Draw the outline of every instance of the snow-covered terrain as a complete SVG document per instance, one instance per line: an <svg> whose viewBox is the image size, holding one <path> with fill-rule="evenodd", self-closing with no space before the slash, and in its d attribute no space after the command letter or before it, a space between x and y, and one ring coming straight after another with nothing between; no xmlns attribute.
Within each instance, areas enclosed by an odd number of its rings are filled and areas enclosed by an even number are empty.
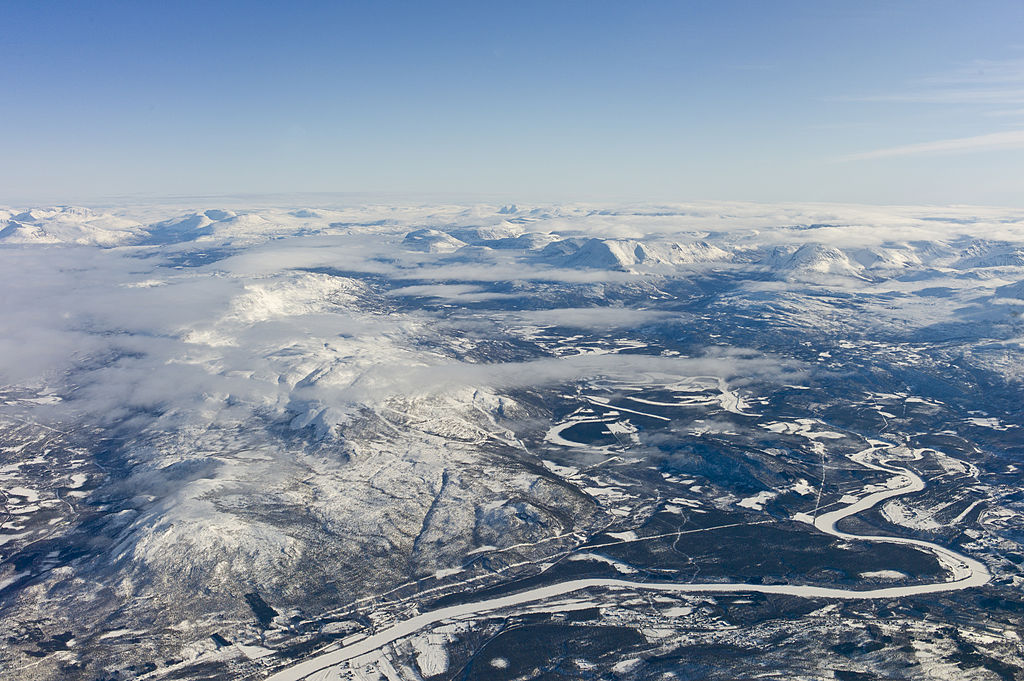
<svg viewBox="0 0 1024 681"><path fill-rule="evenodd" d="M833 670L884 676L913 660L923 677L949 663L994 679L1022 661L1012 594L1024 584L1019 485L1024 439L1018 399L1024 378L1024 213L996 209L706 203L687 205L444 205L11 207L0 209L0 637L0 678L265 678L313 654L339 650L330 678L524 678L549 666L637 679L684 673L690 660L718 659L707 678L737 678L750 670L734 629L761 643L785 635L793 679ZM564 638L558 662L517 657L535 631ZM955 644L943 653L931 643L945 627L959 627ZM829 642L803 634L825 626Z"/></svg>

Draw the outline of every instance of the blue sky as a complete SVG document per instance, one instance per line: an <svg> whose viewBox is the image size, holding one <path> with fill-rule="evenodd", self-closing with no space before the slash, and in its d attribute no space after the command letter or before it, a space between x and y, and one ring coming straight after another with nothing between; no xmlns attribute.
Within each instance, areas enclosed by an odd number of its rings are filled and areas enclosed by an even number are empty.
<svg viewBox="0 0 1024 681"><path fill-rule="evenodd" d="M1024 3L1015 1L805 2L359 2L0 2L0 201L66 201L127 195L200 195L283 192L383 192L522 200L673 200L842 201L876 203L967 203L1024 205Z"/></svg>

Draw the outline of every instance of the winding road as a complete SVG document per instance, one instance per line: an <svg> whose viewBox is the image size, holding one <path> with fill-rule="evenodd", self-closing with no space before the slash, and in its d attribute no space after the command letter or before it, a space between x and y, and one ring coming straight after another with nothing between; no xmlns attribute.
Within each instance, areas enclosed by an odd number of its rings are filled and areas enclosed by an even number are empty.
<svg viewBox="0 0 1024 681"><path fill-rule="evenodd" d="M984 585L992 576L981 562L927 541L899 537L849 534L836 529L842 519L869 509L890 498L921 491L926 487L924 481L910 470L879 461L873 455L894 445L879 441L870 441L871 447L849 457L862 466L892 475L882 490L872 492L843 507L807 520L822 532L845 539L883 543L911 545L930 551L951 575L947 581L903 586L892 586L860 590L856 589L805 585L736 583L642 583L621 579L599 578L573 580L496 598L442 608L415 616L341 648L318 655L271 675L266 681L300 681L322 670L371 652L433 624L451 618L464 617L536 602L591 588L695 594L738 593L777 594L808 598L847 599L884 599L957 590Z"/></svg>

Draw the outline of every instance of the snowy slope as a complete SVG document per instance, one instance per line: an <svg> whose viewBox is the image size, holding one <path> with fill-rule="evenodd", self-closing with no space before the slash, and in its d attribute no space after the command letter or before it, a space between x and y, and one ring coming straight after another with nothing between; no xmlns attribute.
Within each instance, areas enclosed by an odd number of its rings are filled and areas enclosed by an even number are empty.
<svg viewBox="0 0 1024 681"><path fill-rule="evenodd" d="M108 214L99 213L83 208L62 206L58 207L32 209L0 218L0 243L39 244L70 244L112 246L126 243L139 239L144 233L142 226L135 221Z"/></svg>
<svg viewBox="0 0 1024 681"><path fill-rule="evenodd" d="M852 261L844 252L839 249L817 244L805 244L795 249L781 248L774 249L764 261L764 265L774 272L788 277L812 274L821 274L852 277L860 277L863 268L856 260Z"/></svg>
<svg viewBox="0 0 1024 681"><path fill-rule="evenodd" d="M942 411L935 443L961 442L963 451L990 452L1020 434L1005 413L950 417L965 379L1012 376L1020 368L1024 216L1005 211L728 204L634 206L362 205L256 207L151 206L113 210L21 207L0 212L0 285L5 332L0 335L0 387L5 391L0 473L4 489L35 490L18 475L33 465L41 502L19 504L41 515L38 528L7 521L0 533L14 560L0 565L6 599L0 625L7 649L42 626L83 637L58 655L38 657L27 642L18 663L60 679L60 661L88 648L92 660L117 659L88 678L131 677L146 660L215 662L214 633L233 641L280 647L319 628L306 624L321 612L431 593L423 602L400 602L403 613L430 602L441 575L476 580L471 588L560 569L564 547L609 532L603 542L633 542L646 514L669 514L656 531L668 533L701 513L764 513L793 530L779 504L814 504L823 458L861 447L860 440L763 413L793 408L862 429L858 436L896 438L903 419ZM663 552L684 564L679 580L694 579L700 555L688 552L689 536ZM261 592L281 614L267 626L258 625L244 596ZM863 389L887 393L890 404L835 402L863 398L847 381L863 373ZM942 483L981 484L963 472ZM828 475L855 475L841 459ZM122 630L128 645L97 637ZM658 486L670 478L681 487L668 496ZM945 392L910 401L913 390ZM61 475L44 491L43 476ZM327 624L363 627L356 619Z"/></svg>

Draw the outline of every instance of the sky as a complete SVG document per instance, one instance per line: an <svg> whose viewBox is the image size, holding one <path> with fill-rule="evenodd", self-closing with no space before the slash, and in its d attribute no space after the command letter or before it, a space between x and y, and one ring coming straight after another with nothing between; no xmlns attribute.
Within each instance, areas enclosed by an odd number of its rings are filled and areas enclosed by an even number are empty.
<svg viewBox="0 0 1024 681"><path fill-rule="evenodd" d="M0 0L0 203L69 202L132 196L197 196L313 192L530 200L719 200L1024 205L1024 4L1021 0L841 2L827 0L627 2L576 1L458 2L65 2Z"/></svg>

